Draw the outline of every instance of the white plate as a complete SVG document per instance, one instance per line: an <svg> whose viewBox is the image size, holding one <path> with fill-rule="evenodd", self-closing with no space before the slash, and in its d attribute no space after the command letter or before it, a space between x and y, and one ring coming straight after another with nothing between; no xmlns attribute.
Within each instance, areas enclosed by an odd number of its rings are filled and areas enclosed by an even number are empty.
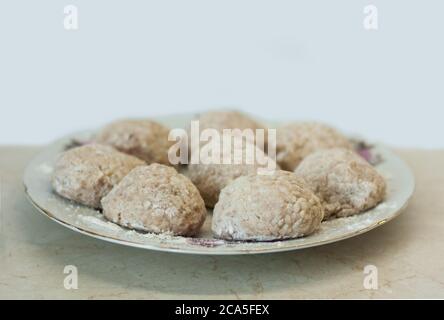
<svg viewBox="0 0 444 320"><path fill-rule="evenodd" d="M373 209L358 215L323 222L320 229L312 235L302 238L289 240L268 242L231 242L215 239L211 236L211 210L199 236L195 238L150 234L126 229L104 219L100 212L71 202L54 194L51 188L50 179L54 162L58 154L74 139L85 140L90 136L92 132L83 132L66 137L50 145L34 159L30 163L24 172L24 181L26 192L32 204L42 213L51 219L77 232L107 241L134 247L163 251L197 254L231 255L238 254L250 254L276 252L293 250L317 246L349 238L366 232L383 224L397 216L407 204L414 190L414 178L410 170L404 162L384 146L377 144L371 149L371 153L380 157L382 161L374 167L386 178L388 187L386 200ZM192 118L192 114L156 119L171 127L183 127Z"/></svg>

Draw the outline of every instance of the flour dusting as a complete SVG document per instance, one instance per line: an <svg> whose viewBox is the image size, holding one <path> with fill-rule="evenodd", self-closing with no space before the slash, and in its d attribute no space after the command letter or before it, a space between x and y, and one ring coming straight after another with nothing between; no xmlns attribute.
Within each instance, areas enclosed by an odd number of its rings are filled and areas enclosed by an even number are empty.
<svg viewBox="0 0 444 320"><path fill-rule="evenodd" d="M53 172L53 166L47 163L42 163L38 168L40 172L44 174L49 175Z"/></svg>
<svg viewBox="0 0 444 320"><path fill-rule="evenodd" d="M115 224L109 221L107 221L103 218L92 216L78 215L78 219L81 220L86 223L93 224L101 228L105 228L114 231L120 231L123 229L122 228Z"/></svg>

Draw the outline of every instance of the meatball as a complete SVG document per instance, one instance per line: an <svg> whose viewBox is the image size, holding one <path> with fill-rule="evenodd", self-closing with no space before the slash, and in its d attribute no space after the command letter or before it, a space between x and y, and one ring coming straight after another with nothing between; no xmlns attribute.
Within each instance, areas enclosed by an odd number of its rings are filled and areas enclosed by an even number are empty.
<svg viewBox="0 0 444 320"><path fill-rule="evenodd" d="M303 180L299 178L293 173L279 170L272 175L243 176L235 180L222 190L219 201L214 208L212 224L212 230L215 237L230 240L247 240L264 241L293 238L306 236L312 233L320 226L324 213L323 208L318 198L305 184Z"/></svg>
<svg viewBox="0 0 444 320"><path fill-rule="evenodd" d="M144 119L146 120L120 120L112 123L104 127L94 138L95 142L112 146L120 151L137 157L145 161L149 164L154 163L169 165L168 154L169 148L173 145L174 141L168 141L169 129L166 127L152 120Z"/></svg>
<svg viewBox="0 0 444 320"><path fill-rule="evenodd" d="M261 149L266 150L267 142L267 128L262 124L251 118L245 114L238 111L220 111L211 111L200 114L195 120L199 120L199 127L200 131L207 129L214 129L222 136L224 129L238 129L242 130L247 129L252 129L255 134L257 129L264 129L264 138L263 145L258 142L257 144ZM254 142L257 140L253 136L250 142ZM207 142L200 142L201 146ZM190 137L190 130L189 135Z"/></svg>
<svg viewBox="0 0 444 320"><path fill-rule="evenodd" d="M325 218L350 216L359 213L375 206L384 199L386 188L386 184L384 178L369 163L356 153L346 149L334 148L335 149L321 150L306 157L301 163L295 171L298 176L306 180L310 188L318 195L325 207Z"/></svg>
<svg viewBox="0 0 444 320"><path fill-rule="evenodd" d="M304 158L310 154L318 150L338 147L352 149L352 144L347 138L335 129L321 123L307 122L303 122L299 123L291 123L277 129L276 154L278 163L283 170L293 171Z"/></svg>
<svg viewBox="0 0 444 320"><path fill-rule="evenodd" d="M62 153L55 164L52 180L52 186L56 193L66 198L93 208L99 208L101 199L128 173L134 168L145 164L143 161L137 158L120 152L109 146L94 144L89 144L68 150Z"/></svg>
<svg viewBox="0 0 444 320"><path fill-rule="evenodd" d="M103 214L107 219L124 227L149 232L188 236L195 235L201 227L206 217L207 212L203 201L196 187L184 176L178 173L174 168L159 164L150 164L152 165L135 168L102 200Z"/></svg>
<svg viewBox="0 0 444 320"><path fill-rule="evenodd" d="M230 157L231 159L231 164L224 164L224 156L222 148L215 150L208 162L204 162L201 158L198 164L189 164L187 168L182 172L194 183L200 192L204 200L207 207L212 208L217 203L221 190L236 178L246 175L254 175L263 170L270 169L271 172L278 167L275 161L267 156L262 150L244 139L242 144L232 144ZM202 148L209 146L206 143ZM239 154L243 158L238 158ZM235 162L235 157L239 161Z"/></svg>

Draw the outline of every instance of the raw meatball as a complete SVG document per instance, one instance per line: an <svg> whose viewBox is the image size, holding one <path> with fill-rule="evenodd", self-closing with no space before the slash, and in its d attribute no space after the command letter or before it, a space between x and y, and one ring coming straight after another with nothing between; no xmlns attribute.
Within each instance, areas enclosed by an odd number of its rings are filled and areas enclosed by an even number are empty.
<svg viewBox="0 0 444 320"><path fill-rule="evenodd" d="M303 122L299 123L292 123L282 127L277 130L277 144L276 142L277 161L281 168L285 170L293 171L304 158L310 154L318 150L338 147L352 149L352 144L348 139L335 129L321 123L307 122Z"/></svg>
<svg viewBox="0 0 444 320"><path fill-rule="evenodd" d="M158 123L147 119L145 120L123 120L117 121L106 126L98 133L94 139L98 143L110 145L122 152L133 155L145 161L149 164L154 163L159 163L169 165L168 155L168 151L174 142L168 141L169 129Z"/></svg>
<svg viewBox="0 0 444 320"><path fill-rule="evenodd" d="M134 168L145 164L143 161L137 158L120 152L109 146L95 144L91 144L71 149L61 154L56 163L52 179L52 187L59 195L88 206L96 208L100 208L100 200L128 173Z"/></svg>
<svg viewBox="0 0 444 320"><path fill-rule="evenodd" d="M207 212L203 201L196 187L184 176L180 174L173 168L159 164L152 164L148 166L139 167L131 171L102 201L103 213L106 218L124 227L148 232L190 236L197 233L205 220Z"/></svg>
<svg viewBox="0 0 444 320"><path fill-rule="evenodd" d="M221 190L232 181L240 176L257 174L259 170L269 168L272 170L279 168L275 161L267 156L261 149L254 146L254 144L243 141L242 146L232 143L231 154L231 164L223 164L223 151L220 149L214 151L214 157L217 161L207 164L203 163L202 158L198 164L189 164L184 173L196 186L200 192L204 200L207 207L212 208L217 203ZM234 161L236 154L241 154L242 158L236 164ZM205 148L208 144L201 147Z"/></svg>
<svg viewBox="0 0 444 320"><path fill-rule="evenodd" d="M218 131L221 137L224 129L238 129L242 130L247 129L252 129L255 133L257 129L264 129L264 145L258 143L258 147L266 150L267 140L267 128L262 124L254 120L248 116L238 111L211 111L200 114L195 120L199 120L199 126L200 132L206 129L214 129ZM201 146L207 142L200 142ZM249 142L256 141L254 140Z"/></svg>
<svg viewBox="0 0 444 320"><path fill-rule="evenodd" d="M325 207L325 217L341 217L348 216L359 213L375 206L382 201L385 195L386 185L384 178L366 161L357 154L349 150L336 148L334 149L322 150L312 154L305 158L294 172L299 176L305 179L312 190L319 196Z"/></svg>
<svg viewBox="0 0 444 320"><path fill-rule="evenodd" d="M305 184L303 180L299 178L293 173L279 170L272 175L243 176L235 180L222 190L219 201L214 208L212 224L212 231L216 237L231 240L250 240L263 241L301 237L313 233L320 225L324 215L323 208L318 198Z"/></svg>

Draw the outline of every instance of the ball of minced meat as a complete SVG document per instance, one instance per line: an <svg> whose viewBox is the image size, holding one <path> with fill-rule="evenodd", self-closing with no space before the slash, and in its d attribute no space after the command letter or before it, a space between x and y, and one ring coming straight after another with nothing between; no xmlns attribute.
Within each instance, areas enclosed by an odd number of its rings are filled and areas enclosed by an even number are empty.
<svg viewBox="0 0 444 320"><path fill-rule="evenodd" d="M293 238L306 236L312 233L320 226L324 213L323 208L318 198L305 184L303 180L299 178L293 173L279 170L272 175L243 176L235 180L222 190L219 200L213 211L212 230L215 237L230 240L247 240L264 241Z"/></svg>
<svg viewBox="0 0 444 320"><path fill-rule="evenodd" d="M111 123L100 130L94 138L95 142L112 146L122 152L133 155L145 161L149 164L154 163L159 163L169 165L168 155L168 151L174 142L168 141L169 129L161 124L151 120L145 119L142 120L132 119L121 120Z"/></svg>
<svg viewBox="0 0 444 320"><path fill-rule="evenodd" d="M232 181L240 176L257 174L261 170L269 169L271 171L279 168L275 161L264 153L263 150L257 147L252 143L243 140L242 144L232 144L229 156L231 160L231 164L224 164L224 152L222 148L213 150L214 154L210 152L210 158L207 163L202 157L196 165L191 163L182 171L196 186L200 192L204 200L207 207L212 208L218 202L220 191ZM206 148L210 143L201 147ZM235 157L239 160L235 163Z"/></svg>
<svg viewBox="0 0 444 320"><path fill-rule="evenodd" d="M258 141L257 146L265 150L267 145L267 129L265 125L251 118L247 115L238 111L230 110L219 110L215 111L210 111L200 114L194 120L199 120L199 128L200 132L206 129L214 129L222 136L224 129L238 129L242 130L247 129L252 129L254 134L256 134L256 129L260 129L264 130L264 135L263 144ZM202 145L207 142L197 141L193 141ZM257 138L253 137L250 142L255 142ZM189 138L192 131L188 130ZM190 148L192 142L190 140Z"/></svg>
<svg viewBox="0 0 444 320"><path fill-rule="evenodd" d="M375 206L384 199L386 188L386 184L384 178L380 175L376 169L360 156L352 151L345 149L335 148L333 149L321 150L306 157L295 170L295 174L306 180L308 185L319 197L323 203L325 208L325 218L350 216L359 213Z"/></svg>
<svg viewBox="0 0 444 320"><path fill-rule="evenodd" d="M176 235L191 236L196 234L204 222L207 212L203 201L197 189L188 178L178 173L174 168L159 164L150 164L152 165L135 168L102 200L103 213L106 218L113 222L125 227L138 230L156 233L164 233Z"/></svg>
<svg viewBox="0 0 444 320"><path fill-rule="evenodd" d="M302 122L298 123L291 123L277 129L276 153L277 161L283 170L293 171L304 158L310 154L318 150L338 147L343 148L352 149L352 144L347 138L335 129L324 124L312 122Z"/></svg>
<svg viewBox="0 0 444 320"><path fill-rule="evenodd" d="M95 208L99 208L101 199L128 173L134 168L138 166L145 165L143 161L137 158L120 152L109 146L94 144L89 144L65 151L61 154L56 162L52 178L52 185L55 192L64 197L79 203Z"/></svg>

